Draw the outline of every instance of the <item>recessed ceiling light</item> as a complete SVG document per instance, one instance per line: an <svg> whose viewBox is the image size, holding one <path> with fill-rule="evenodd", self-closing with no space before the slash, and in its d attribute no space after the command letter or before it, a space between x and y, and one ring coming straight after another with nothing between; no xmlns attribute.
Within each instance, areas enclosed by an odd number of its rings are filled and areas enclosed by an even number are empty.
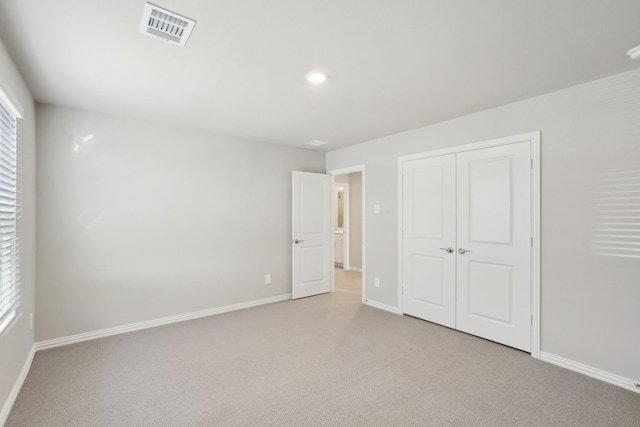
<svg viewBox="0 0 640 427"><path fill-rule="evenodd" d="M314 84L320 84L324 82L328 79L328 75L326 73L317 71L313 71L306 74L305 77L308 81Z"/></svg>
<svg viewBox="0 0 640 427"><path fill-rule="evenodd" d="M631 49L627 52L627 55L629 55L631 59L635 60L640 59L640 46L638 46Z"/></svg>

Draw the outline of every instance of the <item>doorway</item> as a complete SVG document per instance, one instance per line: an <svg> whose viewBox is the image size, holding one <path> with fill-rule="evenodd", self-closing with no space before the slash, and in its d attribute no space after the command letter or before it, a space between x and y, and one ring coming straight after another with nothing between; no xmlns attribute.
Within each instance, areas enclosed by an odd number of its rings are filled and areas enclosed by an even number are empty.
<svg viewBox="0 0 640 427"><path fill-rule="evenodd" d="M364 166L335 170L326 172L333 177L332 209L333 225L333 250L332 254L333 264L333 291L357 294L361 295L364 301L364 217L363 213L364 197Z"/></svg>

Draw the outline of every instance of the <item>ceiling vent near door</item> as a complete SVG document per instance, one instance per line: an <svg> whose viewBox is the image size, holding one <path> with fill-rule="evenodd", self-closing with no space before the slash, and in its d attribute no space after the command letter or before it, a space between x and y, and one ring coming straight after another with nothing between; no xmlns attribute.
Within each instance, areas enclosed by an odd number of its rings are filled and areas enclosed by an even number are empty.
<svg viewBox="0 0 640 427"><path fill-rule="evenodd" d="M196 23L196 21L149 3L145 3L142 21L140 25L140 32L181 46L185 45Z"/></svg>

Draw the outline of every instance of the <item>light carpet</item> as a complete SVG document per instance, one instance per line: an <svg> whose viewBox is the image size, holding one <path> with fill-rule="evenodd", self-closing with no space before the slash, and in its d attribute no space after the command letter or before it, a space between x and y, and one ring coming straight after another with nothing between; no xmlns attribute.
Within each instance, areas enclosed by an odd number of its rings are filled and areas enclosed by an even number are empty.
<svg viewBox="0 0 640 427"><path fill-rule="evenodd" d="M638 426L640 422L640 395L531 358L529 354L407 316L400 316L362 305L358 295L340 292L294 301L287 301L38 352L6 426L458 426Z"/></svg>

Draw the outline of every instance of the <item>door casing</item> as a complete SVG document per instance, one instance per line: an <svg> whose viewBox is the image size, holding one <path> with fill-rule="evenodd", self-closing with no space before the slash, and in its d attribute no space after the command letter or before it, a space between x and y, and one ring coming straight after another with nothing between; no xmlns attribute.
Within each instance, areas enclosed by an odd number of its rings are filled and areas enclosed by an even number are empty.
<svg viewBox="0 0 640 427"><path fill-rule="evenodd" d="M531 257L531 314L532 318L531 335L531 356L540 359L540 221L540 131L527 133L432 151L399 157L398 162L398 217L398 280L397 299L399 312L403 313L403 297L402 293L403 273L403 252L402 248L403 230L403 214L402 210L403 202L403 163L412 160L458 153L474 150L529 141L531 148L532 167L531 172L531 198L531 221L532 246Z"/></svg>

